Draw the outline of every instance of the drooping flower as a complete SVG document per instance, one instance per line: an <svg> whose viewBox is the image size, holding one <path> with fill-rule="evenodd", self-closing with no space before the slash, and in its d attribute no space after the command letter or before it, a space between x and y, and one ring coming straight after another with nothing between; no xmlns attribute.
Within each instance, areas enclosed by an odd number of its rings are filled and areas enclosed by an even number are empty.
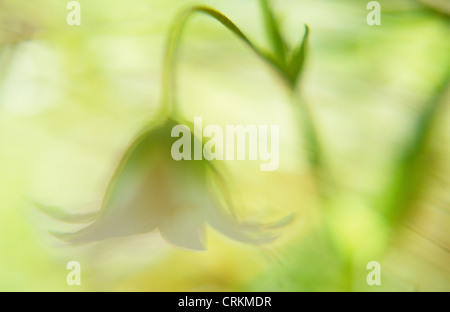
<svg viewBox="0 0 450 312"><path fill-rule="evenodd" d="M123 157L106 191L101 208L96 214L66 216L61 213L51 213L54 217L68 221L93 221L88 226L75 233L52 233L62 240L73 243L83 243L150 232L158 228L162 236L176 246L193 250L205 250L205 228L207 224L229 237L239 241L258 244L267 243L274 240L277 236L264 230L264 225L250 225L239 222L233 212L224 182L215 164L207 160L173 160L171 153L171 148L176 139L171 136L171 131L178 123L172 119L168 119L164 123L143 132L131 145ZM221 188L212 188L209 179L216 180ZM197 139L190 130L192 146Z"/></svg>

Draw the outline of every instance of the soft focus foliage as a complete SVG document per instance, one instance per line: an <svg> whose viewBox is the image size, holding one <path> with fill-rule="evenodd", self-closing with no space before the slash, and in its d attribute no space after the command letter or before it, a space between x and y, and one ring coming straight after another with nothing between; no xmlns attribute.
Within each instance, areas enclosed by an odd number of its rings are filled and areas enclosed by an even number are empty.
<svg viewBox="0 0 450 312"><path fill-rule="evenodd" d="M75 246L65 244L47 232L77 232L81 226L59 223L38 210L35 203L61 207L74 215L97 211L116 167L139 131L158 114L162 65L168 31L176 13L192 1L178 0L81 0L82 26L66 25L66 1L38 0L0 0L0 290L85 291L114 290L129 291L326 291L330 290L449 291L450 201L450 94L441 87L450 63L450 23L446 8L422 5L440 1L382 0L382 26L367 26L366 1L345 0L279 0L273 2L287 45L295 50L304 34L306 22L310 30L307 57L301 79L302 103L291 103L285 86L274 71L220 25L201 15L189 22L179 56L178 97L187 121L201 115L206 124L280 124L280 169L275 172L260 172L258 162L232 161L223 162L229 173L230 193L238 214L245 220L270 222L294 213L297 219L284 228L280 239L262 247L243 244L214 231L208 231L208 250L202 253L176 249L154 232ZM262 13L257 0L203 0L226 14L260 46L269 47ZM307 104L313 115L330 178L322 196L308 161L307 144L292 105ZM66 262L77 259L82 265L82 287L66 286ZM381 263L382 286L366 285L367 262L374 260ZM440 110L427 124L426 141L421 131L426 110L438 95Z"/></svg>

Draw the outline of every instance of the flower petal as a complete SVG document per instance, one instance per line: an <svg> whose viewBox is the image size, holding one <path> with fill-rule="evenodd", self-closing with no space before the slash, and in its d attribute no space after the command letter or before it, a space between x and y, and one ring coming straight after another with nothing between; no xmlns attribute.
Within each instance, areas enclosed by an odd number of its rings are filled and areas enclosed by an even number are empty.
<svg viewBox="0 0 450 312"><path fill-rule="evenodd" d="M53 235L62 240L72 243L83 243L97 241L105 239L149 232L156 228L158 220L157 218L148 214L142 214L141 210L131 209L131 211L118 215L103 216L87 227L75 233L60 233L52 232Z"/></svg>
<svg viewBox="0 0 450 312"><path fill-rule="evenodd" d="M78 224L87 223L94 221L98 216L99 212L94 212L82 214L73 214L69 213L58 207L54 206L49 206L38 203L35 203L36 208L37 208L42 212L51 217L62 222Z"/></svg>
<svg viewBox="0 0 450 312"><path fill-rule="evenodd" d="M255 244L265 244L269 243L273 241L279 237L279 235L269 232L265 232L260 230L261 226L248 225L240 222L231 215L226 213L217 208L213 209L209 209L205 211L207 221L210 225L223 234L233 239L243 242Z"/></svg>
<svg viewBox="0 0 450 312"><path fill-rule="evenodd" d="M177 246L193 250L197 250L201 251L206 250L205 237L205 222L197 209L191 209L183 207L179 207L173 211L161 221L159 228L162 236L170 242Z"/></svg>

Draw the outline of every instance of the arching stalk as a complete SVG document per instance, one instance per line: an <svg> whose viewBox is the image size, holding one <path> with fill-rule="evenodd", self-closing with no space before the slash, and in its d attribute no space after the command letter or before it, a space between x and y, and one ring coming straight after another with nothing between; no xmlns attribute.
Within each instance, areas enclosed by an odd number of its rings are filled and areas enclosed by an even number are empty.
<svg viewBox="0 0 450 312"><path fill-rule="evenodd" d="M221 13L211 8L204 6L193 6L182 12L176 19L172 27L167 45L163 70L162 87L162 113L169 116L177 113L178 109L175 88L176 90L175 82L176 60L181 40L185 26L190 17L194 15L194 13L202 13L211 17L223 25L241 40L256 54L264 60L278 72L282 77L286 76L281 64L272 56L256 46L248 38L230 19Z"/></svg>

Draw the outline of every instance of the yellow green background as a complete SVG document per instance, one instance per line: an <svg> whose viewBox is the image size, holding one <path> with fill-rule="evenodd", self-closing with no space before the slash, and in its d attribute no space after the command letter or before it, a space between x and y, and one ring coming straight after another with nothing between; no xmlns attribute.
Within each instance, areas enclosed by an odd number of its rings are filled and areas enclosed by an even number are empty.
<svg viewBox="0 0 450 312"><path fill-rule="evenodd" d="M303 98L315 114L319 133L333 174L339 187L330 210L321 210L311 179L302 138L284 87L272 70L218 23L205 16L197 16L186 29L179 60L179 98L186 117L202 116L204 124L280 124L280 168L275 172L259 172L259 162L227 161L233 194L241 203L239 213L243 219L270 221L295 212L296 220L282 229L280 238L274 243L261 248L232 241L209 229L207 252L194 252L177 249L162 239L157 232L81 246L70 246L53 238L47 231L71 231L72 227L55 221L36 209L35 202L59 206L71 212L84 212L98 209L108 182L120 157L136 134L155 114L159 106L162 65L168 32L176 13L194 2L181 0L81 0L81 26L66 25L67 2L51 0L2 0L0 9L0 291L446 291L450 291L449 247L450 105L435 119L430 146L430 157L423 169L425 179L402 221L394 225L387 223L372 204L392 174L395 159L414 130L413 123L435 90L447 68L450 51L449 16L428 10L414 1L382 1L382 26L368 26L366 1L334 0L274 0L283 31L290 43L298 42L303 34L303 23L307 23L311 30L306 68L302 78ZM262 46L267 45L258 1L250 0L202 0L228 16L249 36ZM79 261L82 269L82 286L68 286L66 263L73 260ZM366 263L373 260L381 263L382 281L381 286L368 286ZM325 237L324 232L331 233L332 243Z"/></svg>

